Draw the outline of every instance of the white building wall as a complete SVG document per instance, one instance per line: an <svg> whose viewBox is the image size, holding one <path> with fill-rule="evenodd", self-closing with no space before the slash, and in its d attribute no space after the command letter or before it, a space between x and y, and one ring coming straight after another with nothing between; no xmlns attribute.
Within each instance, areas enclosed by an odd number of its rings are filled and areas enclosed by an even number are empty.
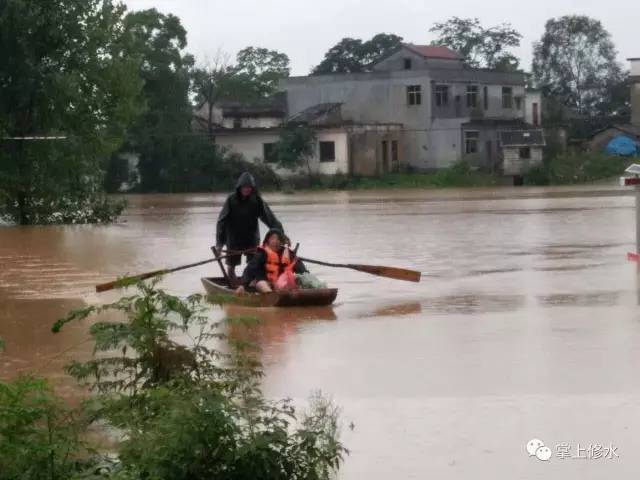
<svg viewBox="0 0 640 480"><path fill-rule="evenodd" d="M428 164L428 168L449 168L461 159L462 145L462 131L461 124L469 119L434 119L428 138L427 144Z"/></svg>
<svg viewBox="0 0 640 480"><path fill-rule="evenodd" d="M347 174L349 170L348 134L341 130L317 131L317 140L314 150L314 154L310 159L310 166L313 173L332 175L339 173ZM256 163L264 163L264 143L276 143L279 138L279 132L233 132L218 134L217 139L218 144L244 156L249 161ZM331 162L320 162L319 153L319 141L334 141L335 161ZM307 173L306 164L297 169L289 169L277 168L275 164L268 164L275 170L277 174L285 177L297 173Z"/></svg>
<svg viewBox="0 0 640 480"><path fill-rule="evenodd" d="M282 121L282 118L274 117L248 117L244 118L240 118L240 128L275 128L281 125ZM223 119L222 126L225 128L234 128L234 117L228 117Z"/></svg>
<svg viewBox="0 0 640 480"><path fill-rule="evenodd" d="M541 147L531 147L531 158L527 159L520 159L520 149L517 147L505 147L503 150L504 161L503 166L503 175L522 175L528 172L531 168L542 165L543 153Z"/></svg>

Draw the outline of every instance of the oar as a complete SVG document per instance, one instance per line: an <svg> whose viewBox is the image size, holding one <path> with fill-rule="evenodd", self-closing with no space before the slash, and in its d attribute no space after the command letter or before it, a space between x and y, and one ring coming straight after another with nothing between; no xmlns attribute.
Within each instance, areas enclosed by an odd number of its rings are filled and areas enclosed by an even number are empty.
<svg viewBox="0 0 640 480"><path fill-rule="evenodd" d="M211 249L224 277L226 284L232 287L230 279L228 274L221 260L220 253L216 247L217 246L211 246Z"/></svg>
<svg viewBox="0 0 640 480"><path fill-rule="evenodd" d="M421 272L395 267L355 264L338 264L325 262L301 257L297 257L304 262L326 266L330 267L345 268L351 269L378 276L413 282L420 282L421 276Z"/></svg>
<svg viewBox="0 0 640 480"><path fill-rule="evenodd" d="M226 258L228 255L224 256L205 260L172 268L163 269L144 273L132 276L124 277L124 278L97 285L95 288L98 293L110 290L117 287L122 283L128 283L174 272L210 263Z"/></svg>

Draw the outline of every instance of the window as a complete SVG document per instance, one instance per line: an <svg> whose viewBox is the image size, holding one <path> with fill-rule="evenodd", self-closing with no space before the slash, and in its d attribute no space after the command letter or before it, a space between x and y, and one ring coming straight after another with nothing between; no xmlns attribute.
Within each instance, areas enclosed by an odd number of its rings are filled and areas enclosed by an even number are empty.
<svg viewBox="0 0 640 480"><path fill-rule="evenodd" d="M515 102L515 106L516 110L521 110L522 104L522 97L518 97L520 96L514 98Z"/></svg>
<svg viewBox="0 0 640 480"><path fill-rule="evenodd" d="M411 70L412 68L412 59L410 58L404 58L404 69L407 70Z"/></svg>
<svg viewBox="0 0 640 480"><path fill-rule="evenodd" d="M478 149L479 131L466 131L464 135L465 137L465 153L470 154L477 153Z"/></svg>
<svg viewBox="0 0 640 480"><path fill-rule="evenodd" d="M477 107L478 99L478 86L467 86L466 89L466 103L468 108L475 108Z"/></svg>
<svg viewBox="0 0 640 480"><path fill-rule="evenodd" d="M530 159L531 157L531 148L529 147L523 147L519 149L519 158L522 159Z"/></svg>
<svg viewBox="0 0 640 480"><path fill-rule="evenodd" d="M502 87L502 107L505 109L511 109L513 106L513 91L512 87Z"/></svg>
<svg viewBox="0 0 640 480"><path fill-rule="evenodd" d="M483 91L484 109L487 110L488 110L488 103L489 98L488 97L488 87L486 86L484 86Z"/></svg>
<svg viewBox="0 0 640 480"><path fill-rule="evenodd" d="M421 86L419 85L407 86L407 101L408 105L421 105Z"/></svg>
<svg viewBox="0 0 640 480"><path fill-rule="evenodd" d="M277 161L275 147L276 143L263 143L263 158L265 163L274 163Z"/></svg>
<svg viewBox="0 0 640 480"><path fill-rule="evenodd" d="M234 118L233 121L233 127L234 129L238 129L242 127L242 122L240 118Z"/></svg>
<svg viewBox="0 0 640 480"><path fill-rule="evenodd" d="M533 125L535 126L539 126L539 110L538 103L533 103L532 106Z"/></svg>
<svg viewBox="0 0 640 480"><path fill-rule="evenodd" d="M332 141L320 141L319 144L320 158L320 162L335 162L335 143Z"/></svg>
<svg viewBox="0 0 640 480"><path fill-rule="evenodd" d="M436 85L435 90L435 100L436 106L441 107L448 105L448 97L449 87L445 85Z"/></svg>

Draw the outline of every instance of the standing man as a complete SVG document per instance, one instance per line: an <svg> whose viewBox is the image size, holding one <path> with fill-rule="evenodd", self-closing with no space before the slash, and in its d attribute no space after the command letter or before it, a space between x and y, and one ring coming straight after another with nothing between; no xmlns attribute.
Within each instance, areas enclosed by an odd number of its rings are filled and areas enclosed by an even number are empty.
<svg viewBox="0 0 640 480"><path fill-rule="evenodd" d="M258 218L270 228L274 228L284 231L282 225L259 194L254 177L249 172L243 172L237 182L235 192L228 197L218 217L216 236L216 247L219 253L224 244L230 250L244 250L256 248L260 243ZM241 254L227 257L226 262L229 279L233 287L237 282L235 267L241 263ZM250 253L246 255L248 262L254 254Z"/></svg>

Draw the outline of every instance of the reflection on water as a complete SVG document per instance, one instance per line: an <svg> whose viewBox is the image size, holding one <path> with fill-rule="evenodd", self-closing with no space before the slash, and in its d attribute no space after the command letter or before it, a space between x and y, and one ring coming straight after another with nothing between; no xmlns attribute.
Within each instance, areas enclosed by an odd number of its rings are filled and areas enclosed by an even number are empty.
<svg viewBox="0 0 640 480"><path fill-rule="evenodd" d="M594 293L566 294L541 295L537 297L540 304L544 306L580 306L584 307L607 306L614 306L618 304L621 292L598 292Z"/></svg>
<svg viewBox="0 0 640 480"><path fill-rule="evenodd" d="M313 273L340 290L338 303L331 307L279 309L213 308L214 321L226 316L256 316L261 321L252 331L230 326L229 335L252 339L260 346L265 367L264 391L271 396L304 398L316 388L331 394L357 428L344 434L351 452L340 478L346 479L429 478L495 478L495 472L522 472L531 466L521 454L521 443L536 434L554 440L618 441L628 453L640 449L640 439L628 433L640 414L640 312L640 266L627 262L625 252L635 250L633 199L618 188L569 188L490 189L267 195L268 200L305 256L340 263L367 263L411 268L427 273L420 284L393 281L348 270L314 266ZM57 335L50 333L52 323L71 308L116 300L123 292L94 293L93 285L125 275L208 259L215 232L215 219L226 195L132 196L123 223L107 226L37 227L0 228L0 336L6 340L8 350L0 355L0 379L33 369L47 376L71 399L80 395L62 369L70 359L91 355L87 322L70 325ZM218 276L218 265L212 264L168 275L159 285L178 296L202 291L200 276ZM640 461L629 455L618 470L604 472L576 465L576 477L559 472L559 462L545 466L550 478L633 478Z"/></svg>
<svg viewBox="0 0 640 480"><path fill-rule="evenodd" d="M366 313L361 317L395 317L409 315L416 315L422 313L422 305L418 302L408 302L410 303L405 303L377 308L370 313Z"/></svg>

